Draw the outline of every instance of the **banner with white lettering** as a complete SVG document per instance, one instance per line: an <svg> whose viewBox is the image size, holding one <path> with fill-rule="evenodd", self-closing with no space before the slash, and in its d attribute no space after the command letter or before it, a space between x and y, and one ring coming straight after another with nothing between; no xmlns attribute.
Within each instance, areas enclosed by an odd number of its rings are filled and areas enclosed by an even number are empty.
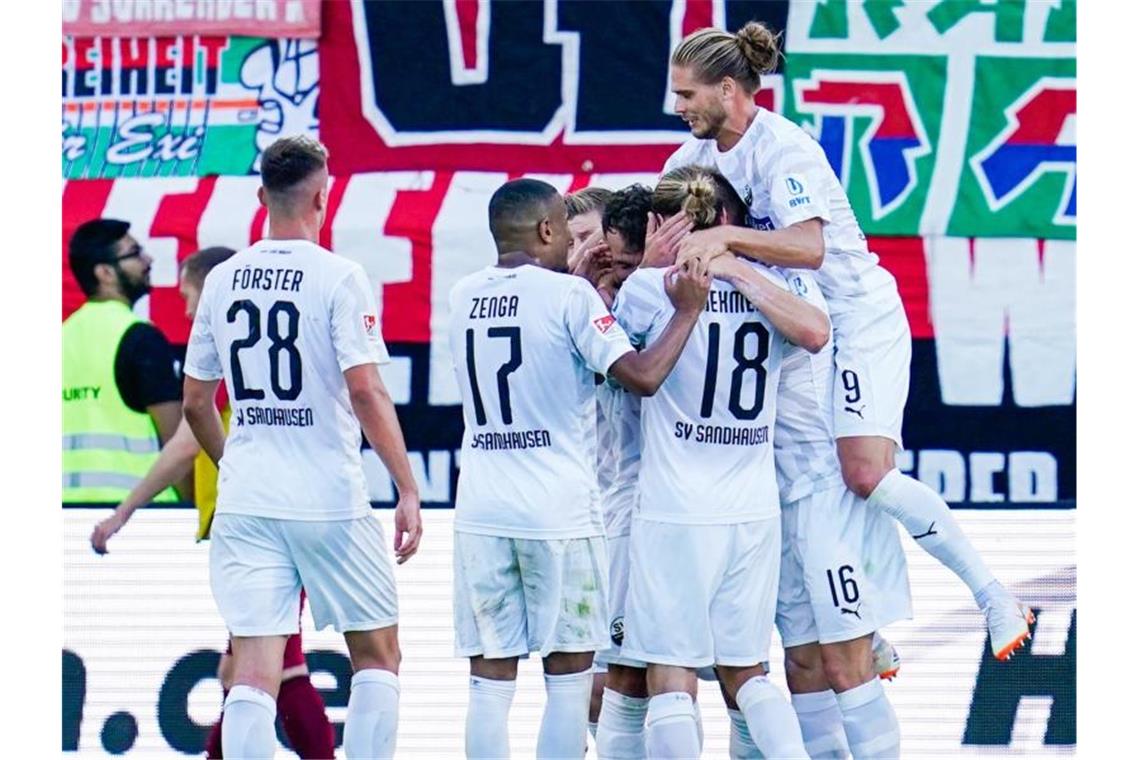
<svg viewBox="0 0 1140 760"><path fill-rule="evenodd" d="M324 113L319 132L330 148L333 172L344 174L382 170L474 170L547 173L654 172L689 134L671 109L668 54L688 32L710 24L733 31L754 18L785 34L782 63L776 74L765 76L756 103L787 117L816 137L845 186L863 229L871 235L1014 236L1073 240L1076 227L1076 29L1074 0L1049 3L936 1L919 3L783 2L768 0L666 0L606 4L569 0L540 3L432 2L409 4L355 0L327 5L321 47L321 80L336 108Z"/></svg>
<svg viewBox="0 0 1140 760"><path fill-rule="evenodd" d="M320 34L321 0L129 0L63 0L63 33L75 37L98 37L107 35L137 37L180 35L240 35L262 37L305 38L316 39Z"/></svg>
<svg viewBox="0 0 1140 760"><path fill-rule="evenodd" d="M248 174L257 170L259 153L282 134L317 134L318 52L316 40L182 35L157 37L64 37L62 48L62 170L64 178L165 177Z"/></svg>

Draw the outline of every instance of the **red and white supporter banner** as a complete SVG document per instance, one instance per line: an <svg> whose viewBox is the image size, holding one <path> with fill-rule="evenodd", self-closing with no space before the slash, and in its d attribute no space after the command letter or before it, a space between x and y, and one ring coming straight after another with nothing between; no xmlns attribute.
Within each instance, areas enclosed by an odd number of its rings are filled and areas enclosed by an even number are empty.
<svg viewBox="0 0 1140 760"><path fill-rule="evenodd" d="M128 0L63 0L63 34L78 37L146 37L192 35L242 36L315 39L321 35L321 0Z"/></svg>

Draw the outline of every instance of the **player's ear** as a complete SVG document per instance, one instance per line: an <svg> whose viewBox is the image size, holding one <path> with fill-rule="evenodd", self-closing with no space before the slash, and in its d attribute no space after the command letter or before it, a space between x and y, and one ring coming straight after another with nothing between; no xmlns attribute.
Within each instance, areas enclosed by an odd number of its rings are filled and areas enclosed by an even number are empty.
<svg viewBox="0 0 1140 760"><path fill-rule="evenodd" d="M736 87L736 80L729 76L726 76L722 78L720 85L720 93L722 97L727 99L732 97L734 95Z"/></svg>
<svg viewBox="0 0 1140 760"><path fill-rule="evenodd" d="M259 203L263 206L267 206L265 190L264 186L259 186L257 192L257 196Z"/></svg>
<svg viewBox="0 0 1140 760"><path fill-rule="evenodd" d="M544 217L538 222L537 230L539 239L543 244L547 244L551 243L554 237L553 226L549 217Z"/></svg>
<svg viewBox="0 0 1140 760"><path fill-rule="evenodd" d="M728 210L727 208L722 208L718 217L718 225L722 226L729 225L731 221Z"/></svg>

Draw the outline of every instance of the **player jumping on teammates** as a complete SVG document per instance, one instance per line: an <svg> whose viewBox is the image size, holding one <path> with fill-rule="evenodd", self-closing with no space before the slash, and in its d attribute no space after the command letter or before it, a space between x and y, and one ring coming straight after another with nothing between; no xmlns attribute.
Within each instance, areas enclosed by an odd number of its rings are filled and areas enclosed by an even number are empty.
<svg viewBox="0 0 1140 760"><path fill-rule="evenodd" d="M536 651L543 659L547 696L537 747L538 758L582 756L585 744L593 652L605 645L607 561L594 466L594 374L609 374L638 395L653 394L672 368L706 298L709 279L697 266L671 275L668 293L677 310L656 343L637 353L592 287L583 279L565 275L571 240L564 200L551 185L532 179L507 182L491 196L488 219L498 253L497 262L460 279L450 294L450 341L462 398L465 427L455 515L455 619L457 655L470 658L471 681L466 729L466 751L469 758L509 757L507 722L520 657Z"/></svg>
<svg viewBox="0 0 1140 760"><path fill-rule="evenodd" d="M305 587L317 629L331 625L344 635L354 672L345 724L344 747L348 758L391 758L395 752L399 691L396 587L380 523L371 513L361 460L361 427L398 488L394 543L398 561L404 562L416 552L421 534L418 494L394 408L377 369L387 358L376 313L376 300L362 267L317 245L328 202L327 152L315 139L301 136L280 138L262 154L260 200L268 208L269 236L217 266L206 278L187 349L184 414L198 442L220 469L216 514L211 531L210 559L212 592L233 639L234 683L225 701L222 740L226 758L273 757L275 704L287 636L298 632L300 589ZM222 377L234 412L227 437L213 400Z"/></svg>
<svg viewBox="0 0 1140 760"><path fill-rule="evenodd" d="M818 143L794 123L753 103L761 75L774 69L779 54L777 38L762 24L752 21L734 34L706 27L687 36L671 56L670 88L676 96L675 110L694 135L666 163L665 170L692 164L714 167L731 182L748 207L748 226L728 225L692 233L683 244L678 261L706 260L732 251L774 266L813 269L831 314L835 340L834 429L844 482L859 497L898 520L924 549L952 571L969 587L986 618L993 654L1002 661L1027 641L1032 616L993 575L958 524L944 500L926 485L902 474L895 465L896 452L902 449L901 429L909 382L911 341L908 324L895 281L870 251L843 189Z"/></svg>

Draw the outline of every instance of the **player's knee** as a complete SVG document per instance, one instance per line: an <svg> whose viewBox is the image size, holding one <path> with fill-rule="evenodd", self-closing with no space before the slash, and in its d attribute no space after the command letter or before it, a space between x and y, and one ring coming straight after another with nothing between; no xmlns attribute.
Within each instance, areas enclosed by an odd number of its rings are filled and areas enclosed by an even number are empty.
<svg viewBox="0 0 1140 760"><path fill-rule="evenodd" d="M855 657L855 652L838 649L829 650L825 647L822 652L822 671L830 688L839 693L849 690L869 681L873 677L870 658Z"/></svg>
<svg viewBox="0 0 1140 760"><path fill-rule="evenodd" d="M820 648L817 644L812 644L785 649L785 671L789 690L795 693L810 693L825 690L829 687L826 675L823 666Z"/></svg>
<svg viewBox="0 0 1140 760"><path fill-rule="evenodd" d="M397 636L394 627L360 633L350 633L345 635L354 672L369 669L382 669L398 674L402 656Z"/></svg>
<svg viewBox="0 0 1140 760"><path fill-rule="evenodd" d="M880 463L864 459L856 459L855 461L843 463L842 468L843 479L847 488L861 498L868 499L872 493L889 470L889 468Z"/></svg>
<svg viewBox="0 0 1140 760"><path fill-rule="evenodd" d="M224 691L228 691L232 686L234 673L232 656L228 655L222 655L219 660L216 676Z"/></svg>

